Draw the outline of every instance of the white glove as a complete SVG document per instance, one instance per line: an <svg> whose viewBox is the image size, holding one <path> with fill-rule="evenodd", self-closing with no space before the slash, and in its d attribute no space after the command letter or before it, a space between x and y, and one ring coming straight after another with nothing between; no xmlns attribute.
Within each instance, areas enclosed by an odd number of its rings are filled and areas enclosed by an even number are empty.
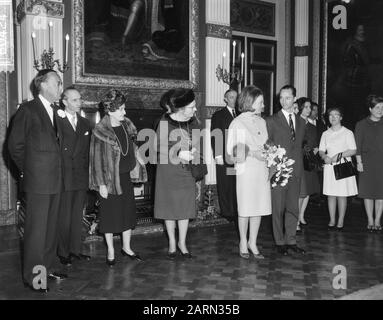
<svg viewBox="0 0 383 320"><path fill-rule="evenodd" d="M180 159L184 160L185 161L192 161L194 159L193 150L191 151L180 151L178 155Z"/></svg>
<svg viewBox="0 0 383 320"><path fill-rule="evenodd" d="M102 198L107 199L108 197L108 191L106 185L101 185L99 189L99 192Z"/></svg>

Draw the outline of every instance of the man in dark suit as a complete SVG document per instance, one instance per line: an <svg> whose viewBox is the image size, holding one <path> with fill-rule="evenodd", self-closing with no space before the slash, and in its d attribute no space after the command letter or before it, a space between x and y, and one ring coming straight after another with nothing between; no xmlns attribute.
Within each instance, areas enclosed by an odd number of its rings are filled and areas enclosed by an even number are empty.
<svg viewBox="0 0 383 320"><path fill-rule="evenodd" d="M61 150L63 165L63 173L64 189L61 196L61 201L59 215L59 224L58 255L62 264L67 266L71 265L73 259L82 260L90 260L90 256L81 253L81 236L83 211L86 200L86 193L88 189L89 171L89 154L91 127L88 120L80 116L80 111L82 102L80 93L73 87L69 87L63 91L61 102L65 110L65 117L59 118L60 124L62 128Z"/></svg>
<svg viewBox="0 0 383 320"><path fill-rule="evenodd" d="M26 212L24 232L24 245L23 276L25 283L33 290L41 292L48 292L46 273L49 279L61 280L68 276L51 271L56 256L58 215L62 185L62 163L60 153L61 128L58 122L57 110L53 103L59 99L62 88L62 81L56 72L52 70L40 70L33 82L36 94L35 99L21 105L15 115L9 138L8 146L10 154L21 174L21 184L25 194Z"/></svg>
<svg viewBox="0 0 383 320"><path fill-rule="evenodd" d="M298 203L300 191L300 181L303 174L303 158L302 147L305 136L305 122L301 117L297 117L293 111L293 105L296 99L296 89L290 85L286 85L280 90L279 97L282 110L270 117L266 119L269 138L274 144L286 149L286 156L294 160L293 171L292 175L286 187L278 186L272 189L272 219L274 239L277 247L277 251L283 255L288 255L290 250L296 253L305 254L304 250L297 246L296 241L296 229L299 213L299 208Z"/></svg>
<svg viewBox="0 0 383 320"><path fill-rule="evenodd" d="M226 107L215 112L212 117L211 124L211 143L216 164L217 189L221 215L232 221L236 221L237 217L236 179L234 171L234 167L232 163L228 163L229 157L227 154L226 149L227 131L232 121L236 115L235 107L237 98L237 93L234 89L229 89L224 96Z"/></svg>

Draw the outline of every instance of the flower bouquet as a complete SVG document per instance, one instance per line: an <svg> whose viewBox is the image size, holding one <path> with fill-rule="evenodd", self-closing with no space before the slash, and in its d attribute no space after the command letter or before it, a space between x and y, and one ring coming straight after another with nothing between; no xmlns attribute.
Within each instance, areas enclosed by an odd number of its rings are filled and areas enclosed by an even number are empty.
<svg viewBox="0 0 383 320"><path fill-rule="evenodd" d="M289 179L292 175L293 169L292 165L295 163L295 160L287 158L285 155L287 151L283 148L275 145L269 141L264 144L262 151L263 156L266 160L267 166L269 169L269 178L272 188L279 186L283 187L287 185Z"/></svg>

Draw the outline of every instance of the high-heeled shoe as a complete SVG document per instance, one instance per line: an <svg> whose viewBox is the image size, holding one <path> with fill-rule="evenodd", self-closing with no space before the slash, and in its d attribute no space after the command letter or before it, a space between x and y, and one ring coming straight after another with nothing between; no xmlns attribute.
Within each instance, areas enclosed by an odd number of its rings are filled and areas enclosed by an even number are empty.
<svg viewBox="0 0 383 320"><path fill-rule="evenodd" d="M241 258L248 260L250 256L251 255L247 252L241 252L241 249L239 245L239 254Z"/></svg>
<svg viewBox="0 0 383 320"><path fill-rule="evenodd" d="M178 248L179 253L180 253L183 258L190 259L192 258L192 254L189 252L184 253L181 251L182 250Z"/></svg>
<svg viewBox="0 0 383 320"><path fill-rule="evenodd" d="M249 246L248 248L249 252L251 252L252 253L254 258L260 260L266 259L265 258L260 252L256 253L254 253L254 252Z"/></svg>
<svg viewBox="0 0 383 320"><path fill-rule="evenodd" d="M172 252L168 251L166 256L168 256L166 257L170 260L174 260L176 258L177 254L177 253L176 251Z"/></svg>
<svg viewBox="0 0 383 320"><path fill-rule="evenodd" d="M339 232L343 230L344 226L337 226L336 228L338 232L339 230Z"/></svg>
<svg viewBox="0 0 383 320"><path fill-rule="evenodd" d="M114 266L116 263L116 259L108 260L110 259L106 258L106 264L110 267Z"/></svg>
<svg viewBox="0 0 383 320"><path fill-rule="evenodd" d="M128 257L132 260L139 261L143 261L143 260L139 255L135 253L136 254L131 255L124 251L124 249L121 249L121 254L124 256Z"/></svg>
<svg viewBox="0 0 383 320"><path fill-rule="evenodd" d="M371 233L373 232L375 228L374 225L368 225L367 227L367 231Z"/></svg>

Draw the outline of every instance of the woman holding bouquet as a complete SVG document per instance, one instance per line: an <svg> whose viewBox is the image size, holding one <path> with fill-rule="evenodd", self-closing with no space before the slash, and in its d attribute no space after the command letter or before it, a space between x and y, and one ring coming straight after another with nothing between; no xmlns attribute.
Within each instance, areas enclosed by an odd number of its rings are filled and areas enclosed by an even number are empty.
<svg viewBox="0 0 383 320"><path fill-rule="evenodd" d="M339 231L343 229L345 215L347 207L347 197L357 195L358 192L355 175L350 177L338 180L335 179L334 166L337 162L338 156L341 158L347 158L347 160L351 161L351 156L355 155L357 148L353 132L341 125L342 113L339 108L330 108L328 111L330 128L322 134L319 149L319 153L325 163L324 171L323 194L328 196L328 206L330 217L330 221L328 225L329 230L335 229L335 225ZM339 218L336 226L336 208L338 204Z"/></svg>
<svg viewBox="0 0 383 320"><path fill-rule="evenodd" d="M269 172L263 154L263 146L266 142L268 138L265 120L261 116L264 106L263 94L261 90L254 86L247 86L242 91L238 99L238 108L242 113L230 123L227 145L228 154L234 159L237 178L236 185L238 208L238 222L240 238L239 251L239 255L246 260L250 257L249 249L255 259L264 259L264 257L259 251L257 247L257 237L262 215L263 216L271 214L271 198L270 183L268 177ZM249 239L247 239L247 232L250 224Z"/></svg>

